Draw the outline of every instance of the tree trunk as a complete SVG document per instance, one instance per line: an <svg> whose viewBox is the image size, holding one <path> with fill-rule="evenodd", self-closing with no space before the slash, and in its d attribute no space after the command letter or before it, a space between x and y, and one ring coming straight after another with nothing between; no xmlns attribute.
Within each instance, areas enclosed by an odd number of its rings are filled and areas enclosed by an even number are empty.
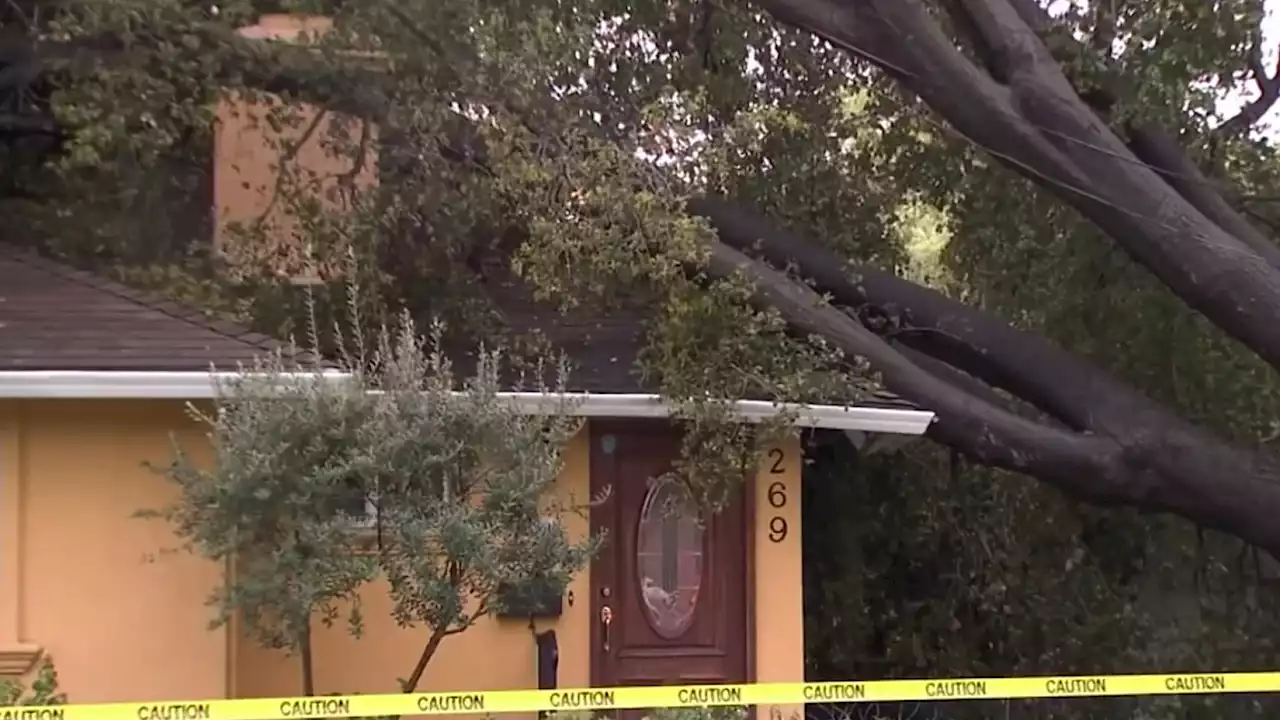
<svg viewBox="0 0 1280 720"><path fill-rule="evenodd" d="M1082 213L1187 303L1275 367L1280 368L1280 326L1273 320L1280 309L1280 278L1274 245L1240 229L1248 225L1224 203L1209 202L1210 187L1196 183L1198 200L1184 196L1155 168L1142 159L1081 99L1041 39L1033 15L1039 9L1028 0L961 0L947 5L973 37L988 65L980 69L959 50L920 0L759 0L758 4L780 21L822 37L881 68L941 116L951 128L1010 168L1045 188Z"/></svg>
<svg viewBox="0 0 1280 720"><path fill-rule="evenodd" d="M1272 460L1230 448L1168 415L1160 419L1150 414L1133 419L1143 421L1112 437L1058 428L1023 417L967 392L920 367L896 349L803 284L721 243L712 251L711 271L720 278L742 273L753 283L759 303L778 310L789 323L825 338L847 354L865 357L891 390L936 412L939 418L929 435L988 465L1027 473L1050 483L1074 497L1099 505L1130 505L1148 510L1170 512L1253 543L1280 559L1280 524L1273 522L1280 509L1280 472ZM1076 378L1058 377L1055 382L1067 385Z"/></svg>
<svg viewBox="0 0 1280 720"><path fill-rule="evenodd" d="M302 695L308 697L315 696L315 682L314 663L310 617L308 616L301 628L299 639L300 668L302 685Z"/></svg>

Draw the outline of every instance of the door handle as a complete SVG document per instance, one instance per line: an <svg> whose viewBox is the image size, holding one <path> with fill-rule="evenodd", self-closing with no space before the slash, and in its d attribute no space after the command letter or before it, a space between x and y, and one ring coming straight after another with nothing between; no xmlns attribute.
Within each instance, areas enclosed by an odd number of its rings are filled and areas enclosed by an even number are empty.
<svg viewBox="0 0 1280 720"><path fill-rule="evenodd" d="M613 615L611 607L606 605L601 608L599 617L601 625L601 631L602 645L603 649L606 653L610 651L611 646L610 641L610 632Z"/></svg>

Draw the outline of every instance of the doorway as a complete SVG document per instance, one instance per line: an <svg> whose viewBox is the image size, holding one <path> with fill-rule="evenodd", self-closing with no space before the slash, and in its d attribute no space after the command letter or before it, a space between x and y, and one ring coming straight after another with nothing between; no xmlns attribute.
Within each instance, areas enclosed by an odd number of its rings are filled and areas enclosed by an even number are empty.
<svg viewBox="0 0 1280 720"><path fill-rule="evenodd" d="M667 422L591 421L590 481L593 498L607 492L607 498L591 510L591 532L603 534L603 544L591 565L592 623L591 684L596 687L639 685L740 683L751 681L754 628L752 609L750 508L752 493L748 492L719 514L705 517L687 508L683 487L673 482L670 474L679 453L680 436Z"/></svg>

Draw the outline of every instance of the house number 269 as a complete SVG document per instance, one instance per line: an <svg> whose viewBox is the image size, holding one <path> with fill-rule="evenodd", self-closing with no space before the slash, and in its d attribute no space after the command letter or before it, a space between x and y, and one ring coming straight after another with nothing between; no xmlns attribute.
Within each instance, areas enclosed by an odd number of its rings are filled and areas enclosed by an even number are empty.
<svg viewBox="0 0 1280 720"><path fill-rule="evenodd" d="M788 523L785 517L776 512L787 506L787 488L785 482L775 481L769 484L767 491L767 501L773 511L768 523L768 537L771 542L779 543L785 540L789 533ZM783 474L785 471L783 466L785 458L784 451L775 447L768 452L769 464L769 474Z"/></svg>

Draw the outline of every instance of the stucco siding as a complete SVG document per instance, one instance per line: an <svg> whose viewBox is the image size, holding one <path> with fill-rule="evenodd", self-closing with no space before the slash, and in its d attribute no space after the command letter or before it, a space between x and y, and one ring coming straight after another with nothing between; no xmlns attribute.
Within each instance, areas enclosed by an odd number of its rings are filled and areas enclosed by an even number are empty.
<svg viewBox="0 0 1280 720"><path fill-rule="evenodd" d="M801 504L800 481L803 460L801 442L793 438L765 453L755 480L755 571L754 582L756 678L757 682L800 682L804 680L804 639ZM765 709L761 717L803 717L803 708L779 706Z"/></svg>
<svg viewBox="0 0 1280 720"><path fill-rule="evenodd" d="M136 510L160 506L172 492L165 480L143 464L148 461L162 463L169 457L169 439L172 431L198 455L208 446L177 402L122 402L10 401L2 411L13 429L3 450L13 454L0 481L19 504L19 548L0 557L17 559L0 568L0 579L17 587L17 640L38 645L56 662L64 688L73 702L224 697L227 690L226 633L209 631L205 599L219 579L219 567L186 554L155 555L174 542L163 522L134 518Z"/></svg>
<svg viewBox="0 0 1280 720"><path fill-rule="evenodd" d="M144 465L167 460L171 433L198 458L209 461L207 440L184 414L181 402L69 401L0 401L0 574L0 649L37 644L54 658L72 702L87 702L290 695L300 691L298 659L257 647L234 632L208 629L211 611L204 602L220 576L220 568L186 553L161 553L174 542L164 523L134 518L136 510L160 506L173 492L164 479ZM754 575L747 590L754 593L755 679L765 681L803 680L803 609L801 592L800 445L793 440L765 458L754 483ZM355 640L342 628L317 628L315 654L318 693L392 692L398 679L409 674L426 639L426 629L401 629L391 620L386 587L375 583L364 592L365 635ZM516 689L537 687L535 642L527 620L488 618L467 632L447 639L421 681L420 690ZM559 686L582 687L590 682L590 577L585 571L573 581L560 619L538 621L537 630L556 629L560 649ZM589 500L588 440L585 430L570 442L556 493L562 501L582 506ZM570 514L563 519L573 537L588 533L587 518Z"/></svg>

